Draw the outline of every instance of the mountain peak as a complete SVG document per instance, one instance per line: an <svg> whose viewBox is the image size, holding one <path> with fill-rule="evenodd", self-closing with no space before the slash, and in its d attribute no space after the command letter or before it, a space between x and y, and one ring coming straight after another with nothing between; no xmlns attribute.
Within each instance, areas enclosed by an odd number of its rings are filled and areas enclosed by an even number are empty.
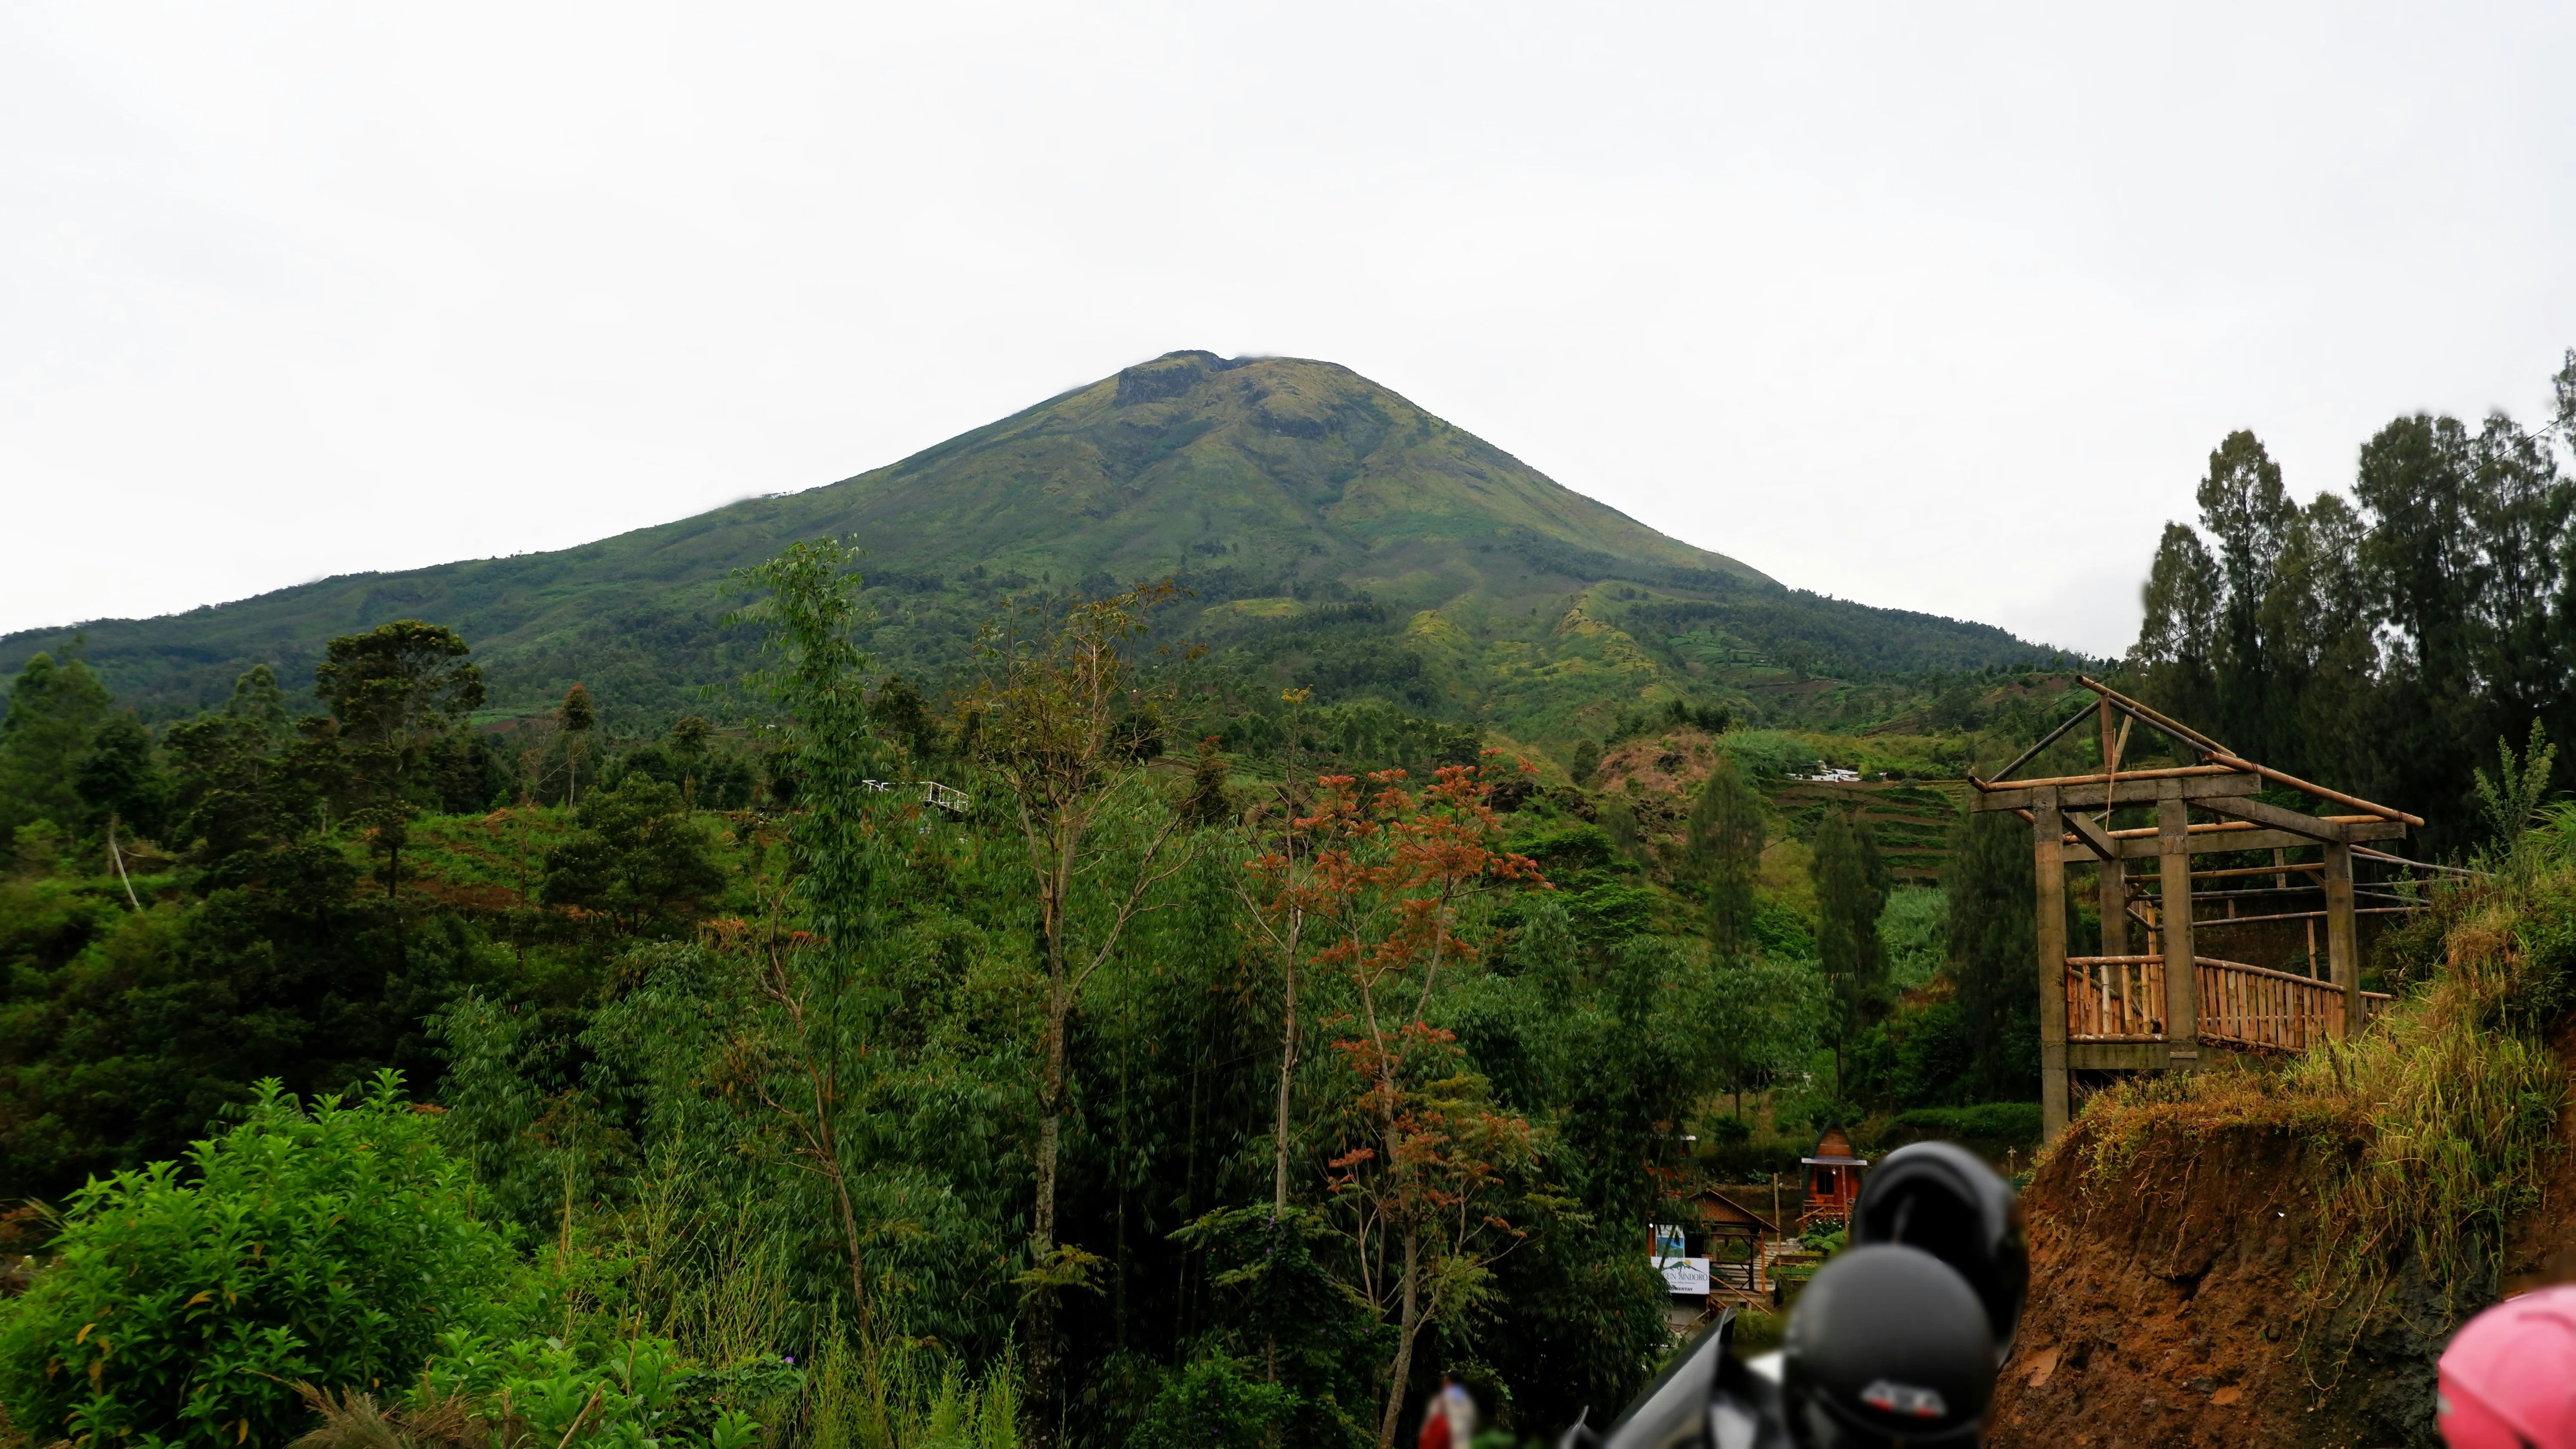
<svg viewBox="0 0 2576 1449"><path fill-rule="evenodd" d="M1098 593L1142 579L1177 578L1193 596L1177 623L1254 668L1319 684L1329 698L1372 694L1418 709L1494 719L1519 733L1601 728L1609 713L1655 699L1727 689L1728 673L1781 660L1803 686L1810 667L1952 668L2025 657L2029 648L1998 630L1795 595L1739 561L1680 542L1569 488L1346 366L1298 357L1224 357L1194 349L1168 352L877 469L818 488L758 498L563 551L334 578L176 617L86 624L88 657L126 697L161 717L219 702L251 663L301 681L329 638L409 616L451 625L474 644L498 704L535 704L580 679L610 708L685 713L700 686L736 679L750 661L721 620L743 597L730 573L799 540L828 535L858 542L878 623L868 645L884 664L918 673L952 666L978 623L1030 588ZM0 649L61 648L72 629L11 635Z"/></svg>

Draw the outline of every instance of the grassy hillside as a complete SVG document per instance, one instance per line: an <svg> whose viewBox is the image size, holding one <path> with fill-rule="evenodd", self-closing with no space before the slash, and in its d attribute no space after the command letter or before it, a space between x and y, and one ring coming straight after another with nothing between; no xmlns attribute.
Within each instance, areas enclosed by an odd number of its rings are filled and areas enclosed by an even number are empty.
<svg viewBox="0 0 2576 1449"><path fill-rule="evenodd" d="M1683 544L1573 491L1349 370L1324 362L1173 352L873 471L810 491L760 498L569 550L336 578L174 616L84 624L86 655L120 694L161 718L221 699L244 667L266 661L287 681L304 681L325 639L404 616L455 626L478 647L500 709L533 708L581 681L613 711L652 718L696 708L698 687L737 678L748 662L749 634L721 622L742 599L727 573L814 535L850 536L868 549L875 652L893 666L936 673L1009 597L1174 576L1194 593L1170 627L1211 643L1236 671L1314 685L1322 699L1371 697L1536 738L1602 732L1620 709L1682 695L1735 701L1744 712L1829 725L1883 718L1896 701L1854 682L2023 661L2045 653L1992 627L1848 603L1786 588L1739 561ZM0 660L70 645L68 627L0 637Z"/></svg>

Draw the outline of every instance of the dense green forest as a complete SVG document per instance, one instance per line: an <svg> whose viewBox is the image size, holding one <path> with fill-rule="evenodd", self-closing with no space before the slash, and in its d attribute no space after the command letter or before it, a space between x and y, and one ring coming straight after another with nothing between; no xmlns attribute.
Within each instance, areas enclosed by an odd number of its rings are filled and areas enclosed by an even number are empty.
<svg viewBox="0 0 2576 1449"><path fill-rule="evenodd" d="M615 1398L590 1431L934 1444L959 1423L997 1443L1382 1442L1442 1371L1468 1377L1518 1435L1613 1409L1664 1352L1666 1299L1641 1234L1668 1195L1790 1167L1822 1126L2027 1095L2029 1012L1999 978L2011 965L2013 851L1990 860L1988 942L1949 965L1962 918L1935 887L1955 826L1941 787L1805 783L1827 755L1922 779L2005 735L1864 739L1739 728L1720 706L1642 707L1537 763L1381 699L1327 704L1296 688L1250 710L1156 628L1164 586L1003 614L933 696L865 656L867 591L853 552L817 543L746 572L761 660L743 714L623 724L579 686L544 714L493 728L470 643L444 626L403 620L328 641L304 714L265 665L198 717L149 727L76 655L25 662L0 729L0 814L14 849L0 896L0 1196L45 1204L12 1218L20 1245L62 1255L0 1324L0 1395L29 1431L282 1441L318 1422L291 1383L381 1390L426 1425L440 1393L489 1420L499 1391ZM427 1215L412 1247L387 1212L246 1228L290 1194L353 1203L360 1179ZM2005 734L2033 727L2062 678L1980 677ZM429 1298L367 1299L427 1244L467 1262ZM619 1376L640 1352L686 1388L663 1401ZM147 1340L82 1331L117 1313L161 1315ZM151 1262L149 1293L91 1265ZM1910 858L1894 837L1928 812L1933 839Z"/></svg>
<svg viewBox="0 0 2576 1449"><path fill-rule="evenodd" d="M2213 453L2198 490L2199 525L2167 524L2145 592L2145 622L2130 661L2152 700L2258 759L2425 816L2434 849L2458 849L2479 817L2475 771L2496 765L2499 741L2521 748L2536 732L2565 741L2576 726L2576 478L2560 468L2557 450L2576 437L2576 350L2552 380L2556 409L2548 427L2531 431L2498 411L2473 428L2456 418L2418 413L2395 419L2361 445L2350 493L2322 490L2304 507L2289 498L2280 470L2253 432L2231 433Z"/></svg>

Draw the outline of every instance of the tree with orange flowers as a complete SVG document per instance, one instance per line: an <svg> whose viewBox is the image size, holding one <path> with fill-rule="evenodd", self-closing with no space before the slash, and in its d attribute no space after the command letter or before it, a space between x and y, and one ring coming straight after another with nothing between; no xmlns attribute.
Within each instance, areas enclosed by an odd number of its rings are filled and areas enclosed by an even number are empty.
<svg viewBox="0 0 2576 1449"><path fill-rule="evenodd" d="M1431 1023L1431 1008L1442 980L1479 960L1483 933L1468 926L1466 909L1475 896L1515 882L1546 888L1531 860L1497 848L1500 826L1487 801L1487 766L1442 768L1429 788L1414 792L1402 770L1322 778L1313 811L1292 824L1310 852L1301 867L1285 850L1252 863L1272 889L1265 913L1275 924L1294 912L1316 969L1348 978L1348 1008L1327 1022L1350 1085L1337 1113L1338 1149L1330 1160L1329 1194L1351 1246L1351 1288L1396 1330L1378 1442L1391 1445L1406 1393L1414 1347L1426 1324L1455 1313L1480 1296L1491 1263L1520 1236L1497 1209L1515 1174L1534 1160L1531 1125L1495 1107L1483 1079L1468 1069L1452 1033Z"/></svg>

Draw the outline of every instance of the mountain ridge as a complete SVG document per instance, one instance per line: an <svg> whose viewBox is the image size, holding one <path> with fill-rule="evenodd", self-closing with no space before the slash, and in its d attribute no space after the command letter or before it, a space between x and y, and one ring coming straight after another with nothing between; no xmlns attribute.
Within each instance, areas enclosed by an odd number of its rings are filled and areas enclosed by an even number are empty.
<svg viewBox="0 0 2576 1449"><path fill-rule="evenodd" d="M564 549L328 578L154 619L98 621L0 636L14 658L83 636L91 664L150 717L187 713L223 698L240 670L261 662L300 682L327 638L404 616L450 624L475 644L502 709L539 708L577 679L614 707L668 715L751 665L754 639L721 621L748 597L729 575L799 538L833 534L860 544L876 622L866 642L890 666L935 674L979 622L1016 595L1102 591L1144 578L1173 577L1195 594L1176 621L1256 670L1336 678L1335 691L1545 730L1662 695L1729 694L1719 655L1745 668L1892 674L2023 660L2044 652L1993 627L1793 591L1735 558L1670 538L1338 364L1298 358L1228 358L1189 349L1139 363L873 469L814 488L764 495Z"/></svg>

